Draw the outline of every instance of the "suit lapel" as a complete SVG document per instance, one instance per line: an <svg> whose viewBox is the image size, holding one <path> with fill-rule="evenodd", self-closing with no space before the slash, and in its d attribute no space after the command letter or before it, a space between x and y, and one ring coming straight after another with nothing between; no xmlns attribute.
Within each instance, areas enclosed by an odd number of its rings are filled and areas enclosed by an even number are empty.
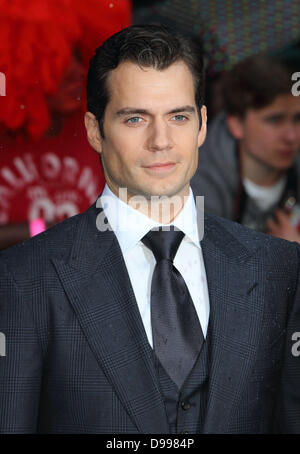
<svg viewBox="0 0 300 454"><path fill-rule="evenodd" d="M211 358L207 410L203 429L203 433L224 433L230 421L230 413L233 407L241 397L241 391L245 382L248 378L256 356L263 315L262 299L260 293L262 287L258 286L259 277L258 264L252 262L249 251L230 234L216 219L210 217L205 220L205 234L201 243L206 271L210 302L210 316L208 333L210 337L211 347Z"/></svg>
<svg viewBox="0 0 300 454"><path fill-rule="evenodd" d="M112 231L99 232L96 226L96 217L99 211L92 207L81 218L70 257L67 261L55 259L54 264L65 291L73 307L82 329L91 348L99 364L127 411L132 420L142 433L168 433L169 429L164 404L159 389L152 356L153 352L148 341L130 282L126 266L117 239Z"/></svg>
<svg viewBox="0 0 300 454"><path fill-rule="evenodd" d="M53 259L54 265L88 342L99 364L137 428L143 433L169 433L169 428L167 418L154 367L153 352L148 342L122 254L117 239L112 231L101 232L96 227L96 218L99 212L93 205L80 219L72 250L68 259ZM210 313L209 330L211 338L211 359L207 409L203 433L223 433L229 422L230 411L239 398L241 390L255 358L263 313L259 291L259 267L257 263L253 264L248 250L240 243L212 216L205 218L205 234L201 242L207 278L210 302Z"/></svg>

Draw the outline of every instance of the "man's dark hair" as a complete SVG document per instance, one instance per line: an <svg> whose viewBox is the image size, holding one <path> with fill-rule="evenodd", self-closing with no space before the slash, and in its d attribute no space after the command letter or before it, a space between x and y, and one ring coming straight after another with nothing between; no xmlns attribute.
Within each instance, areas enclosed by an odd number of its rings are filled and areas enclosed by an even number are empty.
<svg viewBox="0 0 300 454"><path fill-rule="evenodd" d="M229 114L243 118L249 108L257 110L265 107L271 104L277 96L291 93L291 77L286 67L277 60L271 57L262 55L258 55L247 58L234 66L223 78L223 95L225 111Z"/></svg>
<svg viewBox="0 0 300 454"><path fill-rule="evenodd" d="M109 73L118 66L121 62L128 61L135 63L142 67L151 67L157 70L162 70L167 68L176 61L183 61L191 71L195 86L195 100L199 114L200 122L201 127L201 119L200 110L203 103L204 84L203 63L200 50L194 42L187 38L175 32L164 25L148 24L150 25L134 25L120 31L109 38L101 46L96 49L96 53L90 61L90 65L87 77L87 110L94 114L98 121L101 135L104 137L103 125L104 121L104 113L110 96L107 82Z"/></svg>

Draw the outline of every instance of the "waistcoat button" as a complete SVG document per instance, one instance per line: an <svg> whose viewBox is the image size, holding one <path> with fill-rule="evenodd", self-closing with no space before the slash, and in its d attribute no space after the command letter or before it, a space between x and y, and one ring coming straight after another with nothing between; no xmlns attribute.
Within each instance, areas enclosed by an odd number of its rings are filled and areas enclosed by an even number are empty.
<svg viewBox="0 0 300 454"><path fill-rule="evenodd" d="M189 402L181 402L181 406L183 410L187 410L190 409L191 406Z"/></svg>

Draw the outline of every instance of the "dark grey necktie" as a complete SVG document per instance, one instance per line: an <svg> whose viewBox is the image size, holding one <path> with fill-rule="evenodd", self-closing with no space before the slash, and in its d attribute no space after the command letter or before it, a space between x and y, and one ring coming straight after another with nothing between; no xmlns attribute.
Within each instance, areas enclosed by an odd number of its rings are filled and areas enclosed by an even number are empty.
<svg viewBox="0 0 300 454"><path fill-rule="evenodd" d="M151 319L153 338L153 348L161 364L180 390L191 370L201 349L204 339L200 323L191 296L182 276L172 263L184 235L182 231L175 230L173 225L170 231L164 231L160 228L156 231L152 230L141 240L153 253L157 262L153 274L151 286Z"/></svg>

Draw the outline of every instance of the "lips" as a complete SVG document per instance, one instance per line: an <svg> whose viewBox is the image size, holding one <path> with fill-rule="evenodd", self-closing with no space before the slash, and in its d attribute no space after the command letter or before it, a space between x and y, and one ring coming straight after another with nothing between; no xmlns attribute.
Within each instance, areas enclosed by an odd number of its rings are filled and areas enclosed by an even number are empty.
<svg viewBox="0 0 300 454"><path fill-rule="evenodd" d="M279 150L281 151L279 152L281 156L286 157L290 157L294 156L295 152L296 154L295 150L291 149L287 149L283 150Z"/></svg>
<svg viewBox="0 0 300 454"><path fill-rule="evenodd" d="M171 172L173 172L175 167L176 167L176 162L172 162L168 161L170 162L160 162L153 164L149 166L144 166L144 170L151 175L160 176L162 177Z"/></svg>
<svg viewBox="0 0 300 454"><path fill-rule="evenodd" d="M168 162L164 163L156 163L149 166L144 166L147 168L153 168L164 167L171 166L175 164L174 162Z"/></svg>

